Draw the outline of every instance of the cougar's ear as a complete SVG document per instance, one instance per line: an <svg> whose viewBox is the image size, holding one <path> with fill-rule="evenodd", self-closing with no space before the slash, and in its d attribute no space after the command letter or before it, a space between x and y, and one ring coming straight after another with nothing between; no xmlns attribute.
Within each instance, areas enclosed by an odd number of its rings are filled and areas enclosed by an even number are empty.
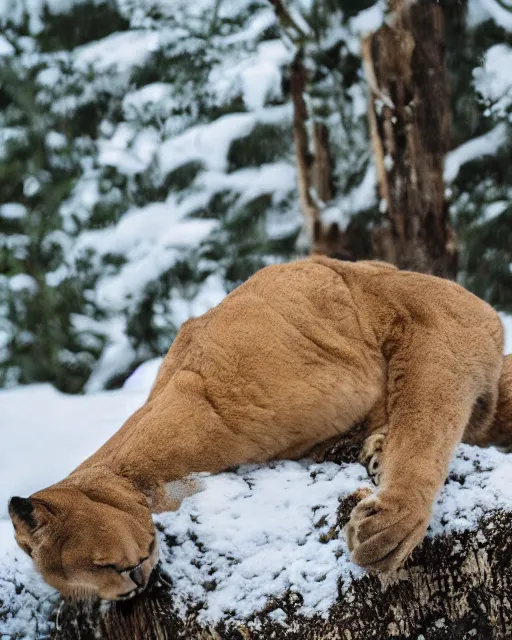
<svg viewBox="0 0 512 640"><path fill-rule="evenodd" d="M30 498L12 497L9 502L8 508L11 519L16 528L22 528L30 530L30 531L35 529L37 525L35 518L34 505Z"/></svg>
<svg viewBox="0 0 512 640"><path fill-rule="evenodd" d="M17 532L27 534L31 534L51 517L49 511L40 501L29 498L12 497L9 502L8 508L10 517Z"/></svg>

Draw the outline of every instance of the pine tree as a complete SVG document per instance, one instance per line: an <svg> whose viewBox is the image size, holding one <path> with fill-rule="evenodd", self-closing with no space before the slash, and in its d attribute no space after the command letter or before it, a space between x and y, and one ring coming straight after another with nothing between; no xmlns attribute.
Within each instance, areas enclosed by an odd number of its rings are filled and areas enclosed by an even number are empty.
<svg viewBox="0 0 512 640"><path fill-rule="evenodd" d="M508 31L495 20L485 16L467 27L462 37L452 37L453 46L450 50L452 73L454 123L454 144L460 147L452 153L452 164L448 163L449 171L453 166L452 201L451 212L456 226L461 252L461 281L472 291L503 311L512 312L512 207L511 203L512 167L510 161L512 149L512 102L510 95L509 67L512 62L512 11ZM459 164L462 158L468 159L464 164Z"/></svg>
<svg viewBox="0 0 512 640"><path fill-rule="evenodd" d="M235 8L223 2L188 3L100 2L100 17L96 16L94 0L70 5L62 15L42 10L39 27L34 30L34 15L11 27L13 43L27 42L32 49L30 57L14 51L4 61L7 70L14 63L27 66L32 79L32 103L20 107L20 133L27 138L26 149L36 150L32 114L35 104L42 120L37 129L62 149L40 160L53 198L40 211L32 201L25 206L53 260L45 262L40 251L31 253L40 284L32 289L32 308L23 302L27 322L39 323L37 310L48 305L47 317L60 329L32 334L30 363L16 364L24 354L18 339L10 337L4 365L4 384L50 380L66 391L91 390L118 385L142 360L165 353L181 323L189 316L200 314L264 264L292 257L300 220L296 212L291 154L290 111L279 71L288 54L279 40L272 11L264 2L240 2ZM12 250L5 247L5 289L23 265L13 266ZM11 331L24 335L24 321L10 304ZM43 336L48 346L47 364L31 355L40 349ZM29 154L19 162L21 175L34 160ZM12 171L13 149L5 154L5 171ZM19 307L27 296L18 292L13 297ZM13 195L8 202L21 205L20 197Z"/></svg>
<svg viewBox="0 0 512 640"><path fill-rule="evenodd" d="M48 381L69 392L117 387L141 361L164 354L184 319L201 313L263 265L316 250L351 259L375 257L372 235L384 218L377 191L377 176L368 127L368 86L363 67L362 42L368 33L377 31L385 19L385 2L342 0L244 0L234 3L223 0L75 0L41 3L6 3L0 40L0 178L3 196L0 205L0 385ZM495 0L488 0L484 8L470 3L468 25L454 3L441 3L446 13L446 54L453 120L451 147L445 162L446 196L459 250L459 281L500 309L511 311L510 107L506 75L512 42L505 8L486 14ZM307 239L299 208L312 211ZM294 122L293 102L302 109L302 119ZM297 143L302 150L302 167L295 162Z"/></svg>

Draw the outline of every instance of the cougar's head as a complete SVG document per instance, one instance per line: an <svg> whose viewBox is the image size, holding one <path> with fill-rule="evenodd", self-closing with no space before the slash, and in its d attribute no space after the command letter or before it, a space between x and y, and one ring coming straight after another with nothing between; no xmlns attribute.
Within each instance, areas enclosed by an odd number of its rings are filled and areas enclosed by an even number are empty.
<svg viewBox="0 0 512 640"><path fill-rule="evenodd" d="M142 496L124 487L113 489L107 485L98 489L85 492L81 489L52 487L34 494L29 498L13 497L9 503L9 511L15 530L16 539L21 548L30 555L37 569L48 583L60 591L63 596L78 600L89 599L122 600L130 598L143 591L158 560L158 547L150 511Z"/></svg>

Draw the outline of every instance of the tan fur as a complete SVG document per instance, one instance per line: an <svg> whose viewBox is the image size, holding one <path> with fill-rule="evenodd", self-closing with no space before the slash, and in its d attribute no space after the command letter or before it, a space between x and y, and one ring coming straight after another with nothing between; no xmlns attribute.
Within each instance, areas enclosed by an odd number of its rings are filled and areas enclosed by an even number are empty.
<svg viewBox="0 0 512 640"><path fill-rule="evenodd" d="M203 471L215 473L243 463L301 457L316 444L347 432L357 422L367 418L378 443L380 489L355 507L346 532L354 561L368 569L390 570L399 566L424 536L435 495L443 483L454 447L463 438L485 446L494 442L502 446L512 445L512 361L503 359L503 331L498 315L486 304L453 282L398 270L388 264L371 262L349 263L316 257L301 262L264 268L205 315L184 324L163 363L148 400L107 443L63 481L32 496L32 502L10 505L19 543L30 551L44 578L64 593L79 597L81 592L114 600L136 586L128 580L122 581L114 570L99 570L92 565L98 557L104 563L132 566L148 555L154 532L149 512L177 508L182 497L196 488L180 481L190 474ZM157 557L154 552L144 569L145 581ZM22 513L34 506L31 524ZM499 396L499 416L493 420Z"/></svg>

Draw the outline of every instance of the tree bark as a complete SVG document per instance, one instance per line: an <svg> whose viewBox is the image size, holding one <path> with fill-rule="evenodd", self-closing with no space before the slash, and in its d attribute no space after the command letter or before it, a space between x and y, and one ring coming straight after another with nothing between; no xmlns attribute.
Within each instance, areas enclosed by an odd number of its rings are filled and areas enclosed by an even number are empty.
<svg viewBox="0 0 512 640"><path fill-rule="evenodd" d="M171 595L172 574L155 583L149 593L140 598L101 609L100 605L64 608L59 615L59 629L53 632L52 640L91 640L100 637L104 640L196 640L353 640L413 638L417 640L499 640L512 637L512 512L502 508L484 514L475 527L458 532L447 532L426 539L400 571L386 576L364 574L345 586L340 578L337 597L327 616L306 617L300 612L302 595L289 591L268 601L266 606L246 619L234 621L227 616L216 624L200 624L197 617L203 606L200 602L190 604L186 613L179 614ZM362 426L344 439L331 441L317 448L315 459L346 463L356 459L364 430ZM330 540L340 537L353 507L367 489L344 498L339 504L334 524L325 535ZM463 452L460 456L473 470L466 473L486 474L485 462L478 453L472 460ZM461 488L472 480L462 474L450 478Z"/></svg>
<svg viewBox="0 0 512 640"><path fill-rule="evenodd" d="M453 278L457 271L457 255L455 234L449 223L447 206L444 195L443 166L445 153L449 150L451 122L449 91L444 55L445 43L444 13L440 4L429 0L390 0L391 20L362 42L362 53L365 72L370 89L369 112L369 128L376 163L380 196L386 215L386 222L374 230L372 240L375 257L391 262L402 268Z"/></svg>
<svg viewBox="0 0 512 640"><path fill-rule="evenodd" d="M326 125L309 113L305 98L307 94L308 74L304 61L308 47L311 43L312 34L306 32L294 19L283 0L270 0L283 33L295 46L296 52L290 67L290 89L293 108L293 134L295 145L299 199L304 221L304 234L307 238L307 244L312 254L319 253L343 259L352 259L347 235L336 222L324 223L322 219L322 211L333 198L333 165L329 147L329 133Z"/></svg>
<svg viewBox="0 0 512 640"><path fill-rule="evenodd" d="M299 49L291 65L290 72L291 93L294 113L293 122L293 133L295 144L299 198L312 254L322 254L341 259L351 259L347 235L336 222L327 224L322 221L322 211L332 198L332 161L329 148L329 134L326 124L310 118L305 99L307 80L307 73L303 61L303 52Z"/></svg>
<svg viewBox="0 0 512 640"><path fill-rule="evenodd" d="M60 616L60 629L53 633L53 640L94 640L99 637L105 640L267 640L271 638L277 640L360 640L392 638L422 638L428 640L500 640L512 637L512 538L509 533L512 526L512 513L497 512L482 520L478 529L427 540L408 563L407 567L391 578L366 576L356 582L338 598L327 618L302 616L297 610L301 604L299 595L290 592L269 603L267 607L249 620L231 624L228 618L215 626L199 625L193 608L181 619L165 584L155 585L148 595L133 601L112 606L102 615L99 605L72 609ZM337 535L346 521L353 502L345 501L340 504L337 524L333 535ZM272 621L267 614L278 611L283 612L281 622Z"/></svg>

